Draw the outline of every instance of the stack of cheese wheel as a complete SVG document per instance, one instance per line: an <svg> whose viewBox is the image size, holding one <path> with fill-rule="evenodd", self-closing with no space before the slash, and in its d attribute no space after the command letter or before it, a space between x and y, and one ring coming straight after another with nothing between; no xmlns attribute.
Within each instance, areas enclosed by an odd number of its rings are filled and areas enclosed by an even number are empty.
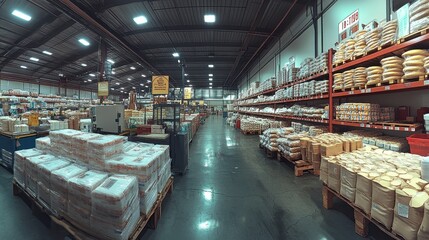
<svg viewBox="0 0 429 240"><path fill-rule="evenodd" d="M356 40L352 39L348 39L346 42L345 52L344 57L345 60L351 60L354 53L354 46L356 42Z"/></svg>
<svg viewBox="0 0 429 240"><path fill-rule="evenodd" d="M381 60L381 62L383 70L383 76L382 81L383 83L387 82L391 83L396 80L400 80L404 74L403 73L403 64L404 60L402 58L395 56L391 56L393 57L388 57Z"/></svg>
<svg viewBox="0 0 429 240"><path fill-rule="evenodd" d="M383 27L381 39L381 43L380 45L382 46L386 44L390 43L394 41L396 37L396 35L398 24L396 19L395 19L384 24Z"/></svg>
<svg viewBox="0 0 429 240"><path fill-rule="evenodd" d="M409 7L410 25L410 32L412 33L421 29L425 28L429 23L429 0L418 0Z"/></svg>
<svg viewBox="0 0 429 240"><path fill-rule="evenodd" d="M354 75L353 77L354 87L361 87L365 86L366 82L367 82L367 78L366 69L365 67L359 67L355 69Z"/></svg>
<svg viewBox="0 0 429 240"><path fill-rule="evenodd" d="M353 81L354 72L355 70L353 69L351 70L345 71L343 74L343 84L345 89L347 89L352 88L354 84Z"/></svg>
<svg viewBox="0 0 429 240"><path fill-rule="evenodd" d="M366 43L365 36L367 32L366 30L361 30L357 32L355 38L356 41L354 45L354 56L360 56L364 54L365 52Z"/></svg>
<svg viewBox="0 0 429 240"><path fill-rule="evenodd" d="M417 78L425 75L426 71L424 67L424 59L429 56L429 52L427 50L419 49L413 49L415 50L410 50L402 54L402 56L405 60L403 63L404 68L403 69L404 74L403 78L408 79Z"/></svg>
<svg viewBox="0 0 429 240"><path fill-rule="evenodd" d="M369 32L367 33L365 37L366 43L366 52L368 52L374 49L378 48L380 41L381 34L381 30L380 28L376 28Z"/></svg>
<svg viewBox="0 0 429 240"><path fill-rule="evenodd" d="M382 67L378 66L371 66L366 69L367 77L367 81L366 85L375 85L379 83L381 83L382 75L383 71Z"/></svg>
<svg viewBox="0 0 429 240"><path fill-rule="evenodd" d="M333 63L336 64L342 64L344 60L345 48L346 47L344 42L340 42L338 46L338 48L334 55L333 59Z"/></svg>
<svg viewBox="0 0 429 240"><path fill-rule="evenodd" d="M424 58L424 66L426 70L426 74L429 74L429 57L425 57L427 58Z"/></svg>
<svg viewBox="0 0 429 240"><path fill-rule="evenodd" d="M334 79L333 89L334 91L337 90L341 90L343 87L343 74L341 73L337 73L333 75Z"/></svg>

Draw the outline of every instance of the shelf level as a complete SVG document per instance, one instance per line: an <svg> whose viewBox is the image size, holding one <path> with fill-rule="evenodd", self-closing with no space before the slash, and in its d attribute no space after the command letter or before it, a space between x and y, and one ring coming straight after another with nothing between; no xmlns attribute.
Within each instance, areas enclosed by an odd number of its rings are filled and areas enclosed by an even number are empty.
<svg viewBox="0 0 429 240"><path fill-rule="evenodd" d="M317 95L309 97L300 98L292 99L286 99L275 101L263 102L246 104L238 105L236 105L240 107L251 106L255 106L268 105L279 104L296 102L307 101L324 99L328 99L329 95L330 94L324 94L320 95Z"/></svg>
<svg viewBox="0 0 429 240"><path fill-rule="evenodd" d="M415 132L421 129L422 129L422 125L421 125L414 127L403 127L401 126L397 127L391 126L386 126L382 124L373 124L367 123L353 122L336 120L332 120L333 125L348 126L353 127L368 128L384 130L398 131L407 132Z"/></svg>
<svg viewBox="0 0 429 240"><path fill-rule="evenodd" d="M273 118L280 119L294 120L312 122L328 124L328 120L322 119L317 119L301 117L291 116L281 115L269 113L248 112L243 111L236 111L239 113L257 116L265 117L269 117Z"/></svg>
<svg viewBox="0 0 429 240"><path fill-rule="evenodd" d="M340 92L334 93L331 95L335 98L340 97L352 96L356 95L369 94L382 93L386 93L394 91L398 91L415 90L425 88L429 88L429 80L423 80L425 81L420 81L401 83L389 85L370 88L366 89L350 91Z"/></svg>

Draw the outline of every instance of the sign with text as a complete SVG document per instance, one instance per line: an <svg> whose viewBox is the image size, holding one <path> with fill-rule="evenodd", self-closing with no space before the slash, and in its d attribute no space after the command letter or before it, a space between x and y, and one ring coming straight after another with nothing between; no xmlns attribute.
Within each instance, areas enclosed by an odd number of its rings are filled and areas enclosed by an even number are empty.
<svg viewBox="0 0 429 240"><path fill-rule="evenodd" d="M188 99L187 100L192 98L192 88L188 87L184 88L184 99Z"/></svg>
<svg viewBox="0 0 429 240"><path fill-rule="evenodd" d="M356 11L351 14L348 16L343 20L339 23L339 31L338 33L340 34L359 22L359 14L357 9Z"/></svg>
<svg viewBox="0 0 429 240"><path fill-rule="evenodd" d="M161 76L152 76L152 94L155 95L167 95L169 90L169 76L163 75L159 75Z"/></svg>
<svg viewBox="0 0 429 240"><path fill-rule="evenodd" d="M105 82L98 82L98 96L100 97L104 96L108 96L109 92L109 85L107 81L103 81Z"/></svg>

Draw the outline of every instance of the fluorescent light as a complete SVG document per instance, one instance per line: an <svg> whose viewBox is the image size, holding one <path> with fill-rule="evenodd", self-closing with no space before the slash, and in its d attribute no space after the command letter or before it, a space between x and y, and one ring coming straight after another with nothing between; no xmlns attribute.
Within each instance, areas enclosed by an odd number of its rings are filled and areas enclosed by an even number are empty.
<svg viewBox="0 0 429 240"><path fill-rule="evenodd" d="M13 15L22 19L26 21L30 21L32 18L32 17L18 10L14 10L12 13L12 15Z"/></svg>
<svg viewBox="0 0 429 240"><path fill-rule="evenodd" d="M114 84L119 85L121 84L117 82Z"/></svg>
<svg viewBox="0 0 429 240"><path fill-rule="evenodd" d="M117 72L113 71L111 73L112 75L116 75L114 74Z"/></svg>
<svg viewBox="0 0 429 240"><path fill-rule="evenodd" d="M212 81L213 79L214 78L209 78L209 81Z"/></svg>
<svg viewBox="0 0 429 240"><path fill-rule="evenodd" d="M96 76L96 75L92 73L90 74L88 75L94 77Z"/></svg>
<svg viewBox="0 0 429 240"><path fill-rule="evenodd" d="M211 81L209 84L210 85L212 85Z"/></svg>
<svg viewBox="0 0 429 240"><path fill-rule="evenodd" d="M86 79L85 81L84 79L84 83L87 83Z"/></svg>
<svg viewBox="0 0 429 240"><path fill-rule="evenodd" d="M86 67L87 65L88 64L82 63L81 66Z"/></svg>
<svg viewBox="0 0 429 240"><path fill-rule="evenodd" d="M180 59L176 60L179 62L177 63L181 63Z"/></svg>
<svg viewBox="0 0 429 240"><path fill-rule="evenodd" d="M144 84L140 84L140 86L144 86Z"/></svg>
<svg viewBox="0 0 429 240"><path fill-rule="evenodd" d="M146 77L146 75L144 74L140 75L143 77Z"/></svg>
<svg viewBox="0 0 429 240"><path fill-rule="evenodd" d="M179 57L180 56L179 53L176 52L172 54L174 58L175 57Z"/></svg>
<svg viewBox="0 0 429 240"><path fill-rule="evenodd" d="M116 63L112 60L110 59L109 59L106 60L112 64Z"/></svg>
<svg viewBox="0 0 429 240"><path fill-rule="evenodd" d="M30 60L38 62L36 61L39 61L39 59L34 57L30 57Z"/></svg>
<svg viewBox="0 0 429 240"><path fill-rule="evenodd" d="M208 66L209 68L213 68L215 66L213 64L209 64Z"/></svg>
<svg viewBox="0 0 429 240"><path fill-rule="evenodd" d="M191 83L189 86L192 87Z"/></svg>
<svg viewBox="0 0 429 240"><path fill-rule="evenodd" d="M213 74L208 74L209 77L213 77Z"/></svg>
<svg viewBox="0 0 429 240"><path fill-rule="evenodd" d="M27 69L27 66L21 65L20 67L24 69Z"/></svg>
<svg viewBox="0 0 429 240"><path fill-rule="evenodd" d="M120 92L122 93L125 92L121 90Z"/></svg>
<svg viewBox="0 0 429 240"><path fill-rule="evenodd" d="M216 16L212 14L208 14L204 15L204 21L207 23L214 23L216 20Z"/></svg>
<svg viewBox="0 0 429 240"><path fill-rule="evenodd" d="M90 45L89 41L83 38L82 38L78 40L81 44L85 46L89 46Z"/></svg>
<svg viewBox="0 0 429 240"><path fill-rule="evenodd" d="M88 82L92 82L92 80L90 79L88 79Z"/></svg>
<svg viewBox="0 0 429 240"><path fill-rule="evenodd" d="M135 17L132 19L136 22L135 23L140 25L141 24L147 23L148 21L146 17L142 15L140 16Z"/></svg>
<svg viewBox="0 0 429 240"><path fill-rule="evenodd" d="M131 78L127 78L127 80L131 81Z"/></svg>
<svg viewBox="0 0 429 240"><path fill-rule="evenodd" d="M111 88L111 90L114 90L114 88Z"/></svg>
<svg viewBox="0 0 429 240"><path fill-rule="evenodd" d="M135 70L136 68L133 66L130 67L131 70Z"/></svg>
<svg viewBox="0 0 429 240"><path fill-rule="evenodd" d="M152 80L147 80L148 83L152 82L150 81Z"/></svg>
<svg viewBox="0 0 429 240"><path fill-rule="evenodd" d="M184 76L188 76L190 74L185 73Z"/></svg>
<svg viewBox="0 0 429 240"><path fill-rule="evenodd" d="M141 92L144 92L144 90L141 90Z"/></svg>
<svg viewBox="0 0 429 240"><path fill-rule="evenodd" d="M135 89L137 88L133 86L132 88Z"/></svg>
<svg viewBox="0 0 429 240"><path fill-rule="evenodd" d="M42 53L46 54L47 55L52 55L52 53L48 51L43 51Z"/></svg>
<svg viewBox="0 0 429 240"><path fill-rule="evenodd" d="M212 86L210 86L209 89L212 89Z"/></svg>
<svg viewBox="0 0 429 240"><path fill-rule="evenodd" d="M124 88L123 87L119 88L123 90Z"/></svg>
<svg viewBox="0 0 429 240"><path fill-rule="evenodd" d="M187 80L187 82L190 82L190 80Z"/></svg>
<svg viewBox="0 0 429 240"><path fill-rule="evenodd" d="M145 86L147 88L150 86Z"/></svg>

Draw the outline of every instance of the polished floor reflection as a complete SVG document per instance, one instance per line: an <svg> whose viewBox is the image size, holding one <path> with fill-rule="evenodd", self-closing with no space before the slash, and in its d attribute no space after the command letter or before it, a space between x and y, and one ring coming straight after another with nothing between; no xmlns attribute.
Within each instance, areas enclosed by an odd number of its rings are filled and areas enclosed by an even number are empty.
<svg viewBox="0 0 429 240"><path fill-rule="evenodd" d="M354 233L353 215L351 209L341 202L336 202L334 210L327 211L322 208L321 185L316 176L308 175L298 178L294 177L291 167L283 163L267 159L257 146L259 137L246 135L226 125L221 117L213 116L208 119L205 125L201 126L190 147L190 158L189 171L183 176L176 176L173 194L167 197L162 209L162 214L157 230L145 230L141 239L154 240L198 240L202 239L225 240L239 239L252 240L286 239L313 240L321 240L342 239L347 240L362 239ZM53 240L64 239L64 232L57 228L51 228L45 219L34 216L28 206L19 197L13 197L11 187L12 175L0 166L0 239L17 240ZM372 239L387 239L379 230L371 229L371 234L377 234Z"/></svg>

